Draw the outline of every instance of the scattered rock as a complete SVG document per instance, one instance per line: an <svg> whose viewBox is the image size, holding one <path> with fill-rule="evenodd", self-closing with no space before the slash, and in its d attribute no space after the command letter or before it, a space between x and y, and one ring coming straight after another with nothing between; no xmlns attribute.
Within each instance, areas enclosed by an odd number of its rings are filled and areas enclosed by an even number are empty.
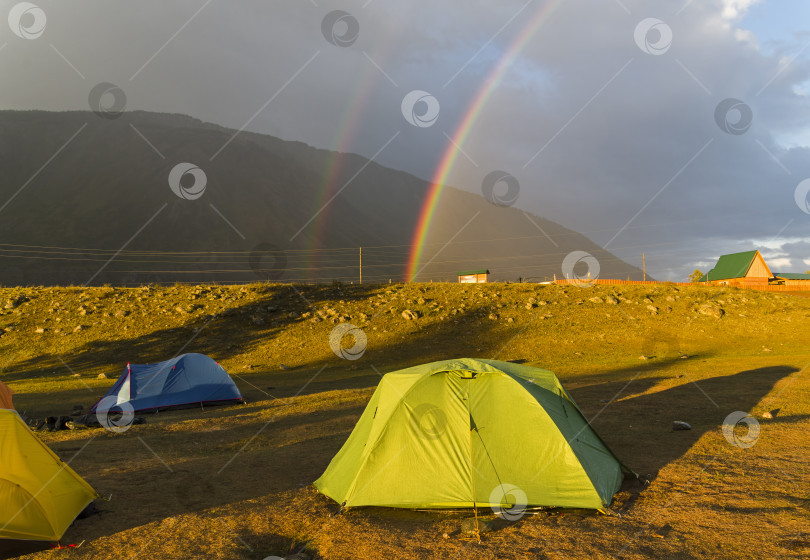
<svg viewBox="0 0 810 560"><path fill-rule="evenodd" d="M691 425L686 422L680 421L673 421L673 425L672 427L673 431L681 431L692 430Z"/></svg>
<svg viewBox="0 0 810 560"><path fill-rule="evenodd" d="M596 296L589 298L589 300L590 302L599 304L603 303L603 299L602 298L598 296Z"/></svg>
<svg viewBox="0 0 810 560"><path fill-rule="evenodd" d="M781 408L777 408L770 411L765 411L767 412L762 413L761 417L765 419L772 419L776 417L781 410Z"/></svg>
<svg viewBox="0 0 810 560"><path fill-rule="evenodd" d="M118 318L122 318L127 316L129 315L129 311L121 309L118 309L114 314L114 316Z"/></svg>
<svg viewBox="0 0 810 560"><path fill-rule="evenodd" d="M498 320L499 316L495 313L490 313L488 317L491 320Z"/></svg>
<svg viewBox="0 0 810 560"><path fill-rule="evenodd" d="M658 313L658 309L656 306L652 305L647 305L646 308L650 311L652 315L657 315Z"/></svg>
<svg viewBox="0 0 810 560"><path fill-rule="evenodd" d="M107 378L106 374L102 373L100 373L97 375L97 379L105 379Z"/></svg>
<svg viewBox="0 0 810 560"><path fill-rule="evenodd" d="M87 327L83 325L77 325L73 330L73 332L79 332L85 330Z"/></svg>
<svg viewBox="0 0 810 560"><path fill-rule="evenodd" d="M646 360L650 359L650 357L642 354L637 358L640 360Z"/></svg>
<svg viewBox="0 0 810 560"><path fill-rule="evenodd" d="M605 303L613 305L619 304L619 300L615 297L611 295L605 297Z"/></svg>
<svg viewBox="0 0 810 560"><path fill-rule="evenodd" d="M282 370L289 370L290 368L290 367L282 363L280 363L279 366Z"/></svg>
<svg viewBox="0 0 810 560"><path fill-rule="evenodd" d="M38 334L42 334L46 332L46 329L43 327L37 327L35 331Z"/></svg>
<svg viewBox="0 0 810 560"><path fill-rule="evenodd" d="M406 320L416 320L418 317L418 313L408 309L405 309L401 314L402 317Z"/></svg>
<svg viewBox="0 0 810 560"><path fill-rule="evenodd" d="M687 354L683 354L678 357L681 359L687 359L691 357Z"/></svg>
<svg viewBox="0 0 810 560"><path fill-rule="evenodd" d="M698 311L700 314L720 319L726 312L718 306L707 303L699 307Z"/></svg>

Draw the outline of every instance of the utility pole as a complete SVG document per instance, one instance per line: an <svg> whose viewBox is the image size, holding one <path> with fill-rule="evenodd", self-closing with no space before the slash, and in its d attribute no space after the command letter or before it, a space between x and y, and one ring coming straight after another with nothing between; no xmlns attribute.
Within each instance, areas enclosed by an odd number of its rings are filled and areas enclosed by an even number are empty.
<svg viewBox="0 0 810 560"><path fill-rule="evenodd" d="M643 251L642 255L643 269L643 280L646 281L646 263L645 254Z"/></svg>
<svg viewBox="0 0 810 560"><path fill-rule="evenodd" d="M362 284L362 247L359 247L359 284Z"/></svg>

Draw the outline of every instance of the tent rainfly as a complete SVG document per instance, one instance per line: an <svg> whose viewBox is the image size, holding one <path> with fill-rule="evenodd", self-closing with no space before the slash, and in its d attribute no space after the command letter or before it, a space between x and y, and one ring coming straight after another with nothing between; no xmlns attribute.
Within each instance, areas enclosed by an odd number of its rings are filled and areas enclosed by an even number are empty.
<svg viewBox="0 0 810 560"><path fill-rule="evenodd" d="M2 409L0 413L0 538L51 541L58 541L79 513L98 496L95 490L34 435L15 411Z"/></svg>
<svg viewBox="0 0 810 560"><path fill-rule="evenodd" d="M464 358L430 363L387 374L382 379L349 438L314 485L321 492L346 507L371 506L418 508L515 507L519 502L523 506L550 506L601 509L610 503L625 474L632 474L614 455L587 422L577 405L552 372L514 363Z"/></svg>
<svg viewBox="0 0 810 560"><path fill-rule="evenodd" d="M91 407L90 412L95 413L102 402L108 408L128 403L135 412L188 405L201 404L222 404L230 402L242 402L242 395L226 371L219 364L209 357L201 354L190 353L181 355L170 360L153 364L128 364L123 373L106 395Z"/></svg>

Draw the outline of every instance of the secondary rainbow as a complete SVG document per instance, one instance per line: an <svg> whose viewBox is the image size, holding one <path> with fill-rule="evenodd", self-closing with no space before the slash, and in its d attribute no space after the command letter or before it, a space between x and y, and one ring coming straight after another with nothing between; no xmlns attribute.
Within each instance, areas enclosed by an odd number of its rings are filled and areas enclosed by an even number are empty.
<svg viewBox="0 0 810 560"><path fill-rule="evenodd" d="M501 80L506 71L534 34L564 0L550 0L544 4L514 40L496 65L472 100L446 148L432 178L428 193L419 216L412 240L412 245L405 278L410 282L414 281L418 273L425 242L430 229L441 194L460 151L456 146L462 147L472 128L491 95Z"/></svg>

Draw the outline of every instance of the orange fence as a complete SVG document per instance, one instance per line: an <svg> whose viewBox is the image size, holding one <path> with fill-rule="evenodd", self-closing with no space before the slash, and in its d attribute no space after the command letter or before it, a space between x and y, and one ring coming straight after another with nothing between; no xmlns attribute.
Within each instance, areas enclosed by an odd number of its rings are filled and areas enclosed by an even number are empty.
<svg viewBox="0 0 810 560"><path fill-rule="evenodd" d="M581 279L583 280L561 278L563 279L556 279L555 283L559 285L572 285L579 286L602 285L680 285L706 286L705 283L673 282L645 281L639 281L615 279ZM736 283L725 287L748 289L773 292L797 292L810 291L810 282L807 282L805 286L768 285L757 283Z"/></svg>

